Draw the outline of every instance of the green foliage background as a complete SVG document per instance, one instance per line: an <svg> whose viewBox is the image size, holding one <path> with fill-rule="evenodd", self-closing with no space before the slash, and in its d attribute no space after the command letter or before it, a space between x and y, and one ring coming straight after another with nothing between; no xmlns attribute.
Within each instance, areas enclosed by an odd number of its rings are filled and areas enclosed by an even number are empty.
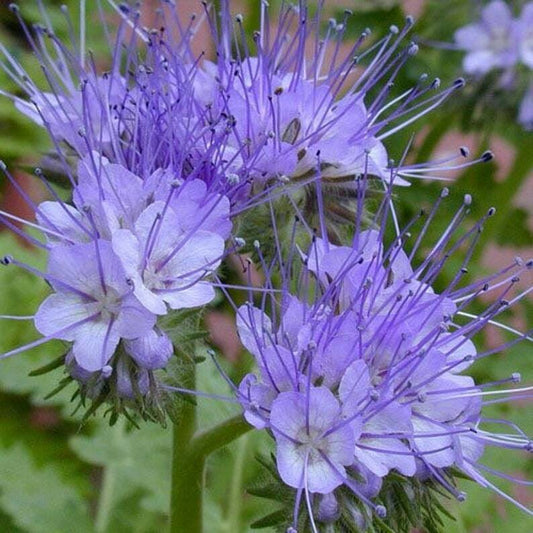
<svg viewBox="0 0 533 533"><path fill-rule="evenodd" d="M27 374L61 354L63 347L55 342L0 362L0 530L7 533L162 532L167 520L170 478L170 430L146 424L136 431L122 422L110 428L105 420L95 418L82 425L80 413L72 414L71 388L50 399L44 399L62 377L61 369L37 378ZM498 215L487 225L482 247L495 245L516 250L516 254L532 252L533 198L528 198L528 210L516 206L516 198L527 179L533 179L533 133L526 133L513 121L519 96L507 94L506 107L493 105L475 79L469 88L429 116L390 139L388 147L392 157L399 157L414 134L418 132L410 158L421 161L431 158L439 141L451 132L470 132L478 141L477 151L481 152L499 137L507 143L513 159L508 174L496 180L499 162L475 166L462 173L453 185L450 205L457 205L465 192L475 197L470 220L478 218L491 205L498 207ZM254 457L259 450L265 455L272 445L267 436L250 433L210 458L207 475L206 532L233 533L249 531L249 524L275 509L244 492L259 476L259 466ZM473 12L467 1L438 2L428 2L415 28L422 49L399 76L394 91L402 92L424 71L449 83L460 74L461 53L427 47L427 41L450 41L455 29L466 22ZM458 521L447 524L447 531L459 533L481 531L524 533L531 531L531 519L508 503L503 503L490 493L464 481L469 497L465 504L448 503ZM21 116L7 98L0 98L0 156L12 169L36 164L47 147L45 134ZM0 268L0 314L31 315L48 292L45 284L19 269ZM390 24L401 24L405 14L397 1L367 2L346 0L347 7L354 9L348 39L370 26L376 35L382 35ZM533 379L531 344L522 343L506 353L485 359L475 367L476 379L495 380L520 370L525 381ZM32 75L39 76L39 68L4 1L0 5L0 41L24 64ZM438 195L443 183L419 181L397 193L400 216L404 221ZM527 456L512 452L488 451L485 463L521 477L533 478L533 464ZM0 326L0 353L38 338L31 321L1 321ZM44 255L24 246L5 230L0 233L0 256L9 253L37 267L45 267ZM201 424L207 426L238 411L235 405L199 399ZM533 429L529 405L522 403L492 408L494 415L512 419L531 434ZM199 365L199 389L229 395L229 391L209 362ZM77 1L57 2L48 0L49 13L59 36L66 36L66 26L57 6L66 2L75 21L77 17ZM90 27L95 55L105 58L107 53L95 25ZM24 18L33 22L40 18L34 1L23 1L21 6ZM481 249L475 256L469 270L475 277L487 272ZM533 304L530 299L512 312L523 320L533 317ZM248 362L244 357L239 364L226 363L229 372L238 376ZM4 90L18 91L9 78L0 70L0 85ZM520 492L519 496L531 505L531 493ZM516 487L502 482L503 488L516 495ZM5 179L0 184L0 200L7 190ZM247 21L253 27L256 16L252 8ZM431 231L439 235L439 220Z"/></svg>

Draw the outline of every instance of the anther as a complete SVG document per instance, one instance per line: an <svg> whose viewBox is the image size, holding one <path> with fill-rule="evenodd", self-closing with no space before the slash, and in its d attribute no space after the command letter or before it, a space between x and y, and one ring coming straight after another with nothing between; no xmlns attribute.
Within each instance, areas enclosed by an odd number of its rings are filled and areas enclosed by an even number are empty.
<svg viewBox="0 0 533 533"><path fill-rule="evenodd" d="M470 154L470 149L469 151L468 147L463 146L461 147L460 148L460 152L463 157L468 157Z"/></svg>
<svg viewBox="0 0 533 533"><path fill-rule="evenodd" d="M448 188L444 188L441 192L440 196L441 198L445 198L448 197L449 193L449 189Z"/></svg>
<svg viewBox="0 0 533 533"><path fill-rule="evenodd" d="M419 50L419 48L417 44L413 43L409 44L408 53L411 56L413 56L417 54Z"/></svg>
<svg viewBox="0 0 533 533"><path fill-rule="evenodd" d="M13 257L9 255L7 255L0 259L0 264L6 266L12 263L13 259Z"/></svg>
<svg viewBox="0 0 533 533"><path fill-rule="evenodd" d="M466 206L470 206L472 202L472 197L470 194L466 194L464 195L463 204Z"/></svg>
<svg viewBox="0 0 533 533"><path fill-rule="evenodd" d="M492 160L493 158L494 160L494 155L492 151L487 151L482 154L481 159L483 162L487 162Z"/></svg>
<svg viewBox="0 0 533 533"><path fill-rule="evenodd" d="M491 217L492 216L496 213L496 208L494 207L490 207L488 211L487 212L487 216Z"/></svg>
<svg viewBox="0 0 533 533"><path fill-rule="evenodd" d="M522 378L521 379L521 374L518 372L514 372L511 376L513 383L520 383Z"/></svg>
<svg viewBox="0 0 533 533"><path fill-rule="evenodd" d="M239 183L240 179L239 175L235 173L228 173L226 176L227 181L232 185L237 184Z"/></svg>

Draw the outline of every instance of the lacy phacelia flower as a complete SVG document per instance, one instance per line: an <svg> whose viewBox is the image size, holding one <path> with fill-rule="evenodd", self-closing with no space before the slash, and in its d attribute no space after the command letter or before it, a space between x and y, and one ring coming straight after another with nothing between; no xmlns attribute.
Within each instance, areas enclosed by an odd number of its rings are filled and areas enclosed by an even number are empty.
<svg viewBox="0 0 533 533"><path fill-rule="evenodd" d="M391 163L383 141L437 106L463 83L461 79L441 91L439 80L428 81L424 75L416 86L388 102L395 77L407 59L418 51L413 42L402 48L413 21L409 17L403 29L392 27L388 35L373 44L370 53L362 47L369 34L368 30L345 52L340 45L348 24L349 12L342 21L331 20L325 33L320 30L321 10L311 16L305 1L281 9L277 21L271 20L267 3L261 2L261 25L254 38L255 48L249 49L243 36L243 16L232 16L229 1L224 0L219 18L213 7L205 6L213 47L216 52L216 63L193 54L194 23L189 30L177 23L177 7L163 1L155 31L143 28L137 10L109 2L120 15L116 42L109 42L113 61L107 73L99 74L84 56L85 42L71 49L57 39L50 26L35 26L36 38L30 42L47 75L52 91L41 91L7 50L2 48L8 72L30 98L29 103L11 95L18 109L49 130L57 149L65 156L83 157L94 150L143 179L164 168L179 176L204 180L212 191L230 196L233 207L257 203L260 191L290 180L309 181L317 178L349 189L352 177L365 173L381 179L390 177ZM402 169L395 168L396 184L402 184ZM365 56L372 58L368 67L364 67Z"/></svg>
<svg viewBox="0 0 533 533"><path fill-rule="evenodd" d="M468 73L477 74L484 74L495 68L505 69L515 65L519 57L519 38L518 23L513 17L510 7L505 2L497 0L491 2L482 10L480 21L466 26L456 31L455 39L459 47L467 51L463 65L464 70Z"/></svg>
<svg viewBox="0 0 533 533"><path fill-rule="evenodd" d="M71 43L59 40L42 8L44 23L29 29L15 3L10 7L17 17L50 87L42 91L8 50L1 46L4 70L27 95L29 101L8 94L20 111L48 130L54 151L36 172L55 199L37 206L21 191L36 214L37 226L47 238L44 244L14 227L10 213L1 213L3 222L51 253L50 271L42 274L56 290L38 314L38 329L47 337L73 342L69 356L82 371L102 372L98 379L108 379L108 366L118 370L118 360L131 360L134 367L149 371L164 365L171 352L147 353L148 340L133 354L130 343L148 336L154 341L156 317L172 310L202 306L211 301L215 293L207 277L219 266L234 218L244 210L264 202L272 189L295 181L324 181L353 189L353 176L365 173L384 180L392 172L383 140L435 107L463 83L459 81L441 91L437 80L428 83L423 76L415 87L388 103L390 88L399 69L418 49L413 43L401 48L413 21L409 17L403 29L392 27L385 37L372 45L370 66L362 68L357 57L368 31L345 54L340 46L349 15L341 23L331 20L324 36L320 29L320 10L311 18L305 1L281 8L277 24L272 24L266 2L261 2L261 24L251 51L242 35L242 17L231 13L229 0L222 1L220 15L206 4L204 22L209 27L215 63L193 53L195 25L181 26L176 6L163 1L153 30L143 27L138 9L109 1L119 27L111 32L105 15L101 17L112 58L107 72L99 72L86 50L85 27ZM47 181L48 171L63 175L63 184L72 190L72 202L62 202ZM65 281L60 266L63 255L68 258L89 253L87 261ZM52 318L55 303L64 311L72 305L77 312L55 324ZM129 331L124 323L135 310L141 318L138 331ZM95 351L82 353L83 338L91 337ZM424 168L404 167L410 177L424 174ZM401 169L394 169L395 183L401 183Z"/></svg>
<svg viewBox="0 0 533 533"><path fill-rule="evenodd" d="M527 85L531 85L531 70L533 66L533 2L525 3L519 17L514 18L510 6L505 2L497 0L489 3L482 9L480 21L460 28L455 33L455 41L458 48L466 52L463 62L464 71L479 77L487 75L492 71L500 72L497 83L497 92L501 92L507 103L509 99L509 92L516 92L524 90ZM518 114L518 122L528 131L531 127L531 88L525 90ZM523 77L523 70L527 71Z"/></svg>
<svg viewBox="0 0 533 533"><path fill-rule="evenodd" d="M165 367L173 352L171 341L156 325L158 315L165 315L169 309L176 310L205 306L216 294L208 276L218 268L225 253L225 243L231 230L228 199L224 196L210 193L204 181L183 178L163 169L143 180L122 166L111 162L92 151L80 161L73 184L72 205L57 198L34 207L38 224L32 225L41 230L46 240L42 242L32 238L32 242L50 252L47 271L40 273L11 257L5 257L4 264L18 265L42 276L54 291L41 305L35 315L35 326L44 337L39 343L56 338L72 343L65 361L68 372L79 383L84 394L91 399L110 394L128 399L154 393L153 370ZM2 356L18 353L28 347L22 347ZM4 213L1 218L8 223L10 215ZM6 168L5 174L12 179Z"/></svg>
<svg viewBox="0 0 533 533"><path fill-rule="evenodd" d="M492 433L486 426L482 411L485 388L520 381L517 374L496 383L477 384L466 372L474 362L494 352L477 350L471 338L489 324L498 324L497 318L505 308L530 293L531 288L509 300L505 299L521 273L531 271L533 262L518 261L498 274L466 286L460 286L476 237L485 219L460 235L460 222L472 199L468 195L440 240L430 246L424 262L412 267L414 253L421 245L425 229L419 235L410 227L416 245L407 255L405 248L406 233L401 233L389 247L383 244L387 217L376 219L377 229L357 230L351 246L335 246L326 239L315 238L303 259L304 264L299 283L303 295L297 296L285 286L278 304L276 294L260 308L248 303L238 308L237 325L240 338L257 362L259 373L246 375L237 391L246 419L257 428L268 428L276 440L276 464L282 481L297 490L296 507L305 492L308 511L320 518L320 499L312 494L331 494L332 499L345 498L345 492L334 490L345 485L363 511L370 508L379 516L384 516L387 496L383 494L391 470L401 475L406 483L422 481L442 486L461 501L465 495L455 487L454 469L501 493L482 473L487 468L479 462L486 446L531 450L531 440L518 430L512 435ZM446 289L438 294L431 286L451 252L468 245L467 257ZM498 293L493 303L477 316L470 313L467 306L481 293Z"/></svg>

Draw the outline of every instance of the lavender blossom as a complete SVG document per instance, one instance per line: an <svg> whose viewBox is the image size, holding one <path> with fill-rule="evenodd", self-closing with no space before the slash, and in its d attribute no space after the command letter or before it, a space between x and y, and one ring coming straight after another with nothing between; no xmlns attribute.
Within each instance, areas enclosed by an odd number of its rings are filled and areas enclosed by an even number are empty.
<svg viewBox="0 0 533 533"><path fill-rule="evenodd" d="M165 367L174 351L169 336L156 325L158 316L167 313L167 304L173 310L202 307L216 296L210 276L219 266L225 254L225 243L231 230L228 198L219 194L211 194L202 180L188 180L162 169L143 180L128 170L93 151L80 160L73 187L72 204L63 202L58 196L37 206L19 189L22 196L36 212L37 224L30 224L44 233L45 241L40 241L18 230L22 236L49 252L48 268L43 274L9 256L2 263L24 268L44 278L54 291L41 305L35 315L35 326L44 338L1 355L7 357L52 339L61 339L71 344L65 362L67 373L79 383L83 398L95 400L146 402L157 404L158 392L154 371ZM1 213L4 223L19 219L7 213ZM6 167L3 172L16 185ZM37 176L44 177L40 169Z"/></svg>
<svg viewBox="0 0 533 533"><path fill-rule="evenodd" d="M150 312L145 310L138 300L132 295L131 287L117 257L113 252L109 243L101 240L97 240L92 243L64 247L56 246L50 254L47 276L56 292L47 298L41 305L35 316L35 324L40 333L51 338L58 338L73 342L72 353L78 364L86 370L92 371L101 370L109 361L121 339L135 339L149 332L155 324L155 316Z"/></svg>
<svg viewBox="0 0 533 533"><path fill-rule="evenodd" d="M64 43L58 40L48 22L35 28L36 38L29 41L50 85L50 91L41 91L8 50L2 47L6 71L28 96L29 102L10 94L18 109L48 129L60 162L70 157L83 158L95 151L144 181L162 169L184 178L203 180L212 194L224 194L230 199L234 216L262 201L271 191L289 183L307 183L319 178L335 187L350 188L351 177L366 173L382 180L390 177L391 161L384 141L439 105L464 83L460 79L441 91L439 80L428 81L424 74L414 88L392 100L389 93L398 71L418 49L414 43L404 43L414 21L409 17L402 29L394 27L368 50L363 47L370 31L365 31L347 53L339 48L349 21L348 11L342 21L331 20L325 34L320 30L321 10L311 17L306 1L301 0L297 6L283 6L274 25L267 4L261 3L261 24L252 50L243 39L243 16L231 12L229 0L223 1L219 15L212 6L205 6L204 23L209 26L212 47L216 52L215 63L192 52L198 22L182 27L176 5L162 1L154 31L143 27L138 10L108 1L120 20L116 40L108 42L113 61L105 74L96 72L92 63L85 58L85 42ZM396 185L405 184L401 167L395 169ZM31 35L16 6L12 7L27 35ZM236 52L231 52L231 43L236 42ZM433 167L425 170L431 176Z"/></svg>
<svg viewBox="0 0 533 533"><path fill-rule="evenodd" d="M458 45L467 52L463 64L463 68L467 73L476 74L484 74L495 68L506 69L514 66L518 60L518 33L517 22L513 19L512 12L505 1L495 0L482 9L479 22L470 24L456 31L455 40Z"/></svg>
<svg viewBox="0 0 533 533"><path fill-rule="evenodd" d="M518 373L495 383L477 383L467 374L472 364L496 351L476 349L473 338L490 324L513 332L517 338L501 346L501 350L528 336L499 323L498 316L508 307L531 293L531 287L508 299L520 275L529 275L533 263L518 260L497 274L465 285L462 281L480 229L493 211L471 229L461 230L461 221L472 200L468 195L437 243L423 243L425 232L447 194L445 190L418 234L411 223L408 231L400 231L390 245L383 243L392 203L389 191L374 220L375 229L361 230L361 217L356 218L354 238L350 246L337 246L325 238L314 237L306 253L293 253L279 263L283 282L280 301L274 285L267 279L265 289L272 288L272 299L264 298L260 308L248 303L237 310L237 327L242 342L255 358L260 372L247 374L236 391L247 421L259 429L265 428L275 437L278 472L283 482L296 489L293 528L297 527L301 497L304 493L307 509L315 531L313 514L335 520L339 513L322 511L318 494L327 494L336 501L345 500L338 488L344 485L363 514L369 509L381 517L385 516L386 486L391 472L401 475L405 484L423 482L427 487L441 486L462 502L465 495L456 488L454 469L502 495L526 511L533 513L484 477L485 466L480 461L487 446L495 446L503 449L531 450L531 440L518 429L511 435L489 431L482 411L484 394L514 394L514 390L489 390L503 383L518 383ZM448 286L440 293L431 288L448 256L466 246L466 258ZM478 315L469 311L469 306L480 293L494 294L494 302ZM288 273L299 268L293 261L303 261L296 295ZM413 256L422 245L429 250L421 264L414 265ZM414 245L407 252L407 240L413 233Z"/></svg>

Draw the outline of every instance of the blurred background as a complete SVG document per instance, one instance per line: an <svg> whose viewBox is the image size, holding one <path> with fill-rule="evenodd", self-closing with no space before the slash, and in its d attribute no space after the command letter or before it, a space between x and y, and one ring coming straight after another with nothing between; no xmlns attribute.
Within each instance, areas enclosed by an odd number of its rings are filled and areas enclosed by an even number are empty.
<svg viewBox="0 0 533 533"><path fill-rule="evenodd" d="M27 374L61 354L61 345L49 344L0 362L0 531L8 533L129 532L145 533L163 531L167 519L170 461L170 431L149 424L133 431L121 422L110 428L101 415L81 425L81 412L73 412L72 387L46 400L62 378L61 369L35 378ZM435 199L444 185L451 186L452 205L458 205L466 192L474 196L469 222L475 221L494 205L498 213L487 225L469 269L472 280L504 266L516 257L533 258L533 134L516 121L520 102L531 80L531 72L520 66L504 86L494 72L481 78L469 77L467 87L430 114L386 141L390 156L398 160L412 138L413 144L407 160L417 162L437 159L457 151L459 146L468 146L474 157L491 148L496 159L461 171L442 173L450 182L415 180L397 196L399 216L404 222ZM396 95L412 86L423 72L440 78L445 86L462 74L463 52L452 48L454 30L478 18L483 1L325 0L327 16L341 16L345 7L353 11L346 37L348 43L369 26L375 39L385 34L391 24L402 25L407 13L417 19L412 35L421 48L400 73L393 91ZM260 469L254 455L270 443L265 435L249 434L211 458L207 474L206 532L243 533L268 510L264 501L246 494L246 488L255 481ZM50 145L44 132L15 110L9 98L0 97L0 157L36 202L46 199L46 191L31 172ZM465 480L462 489L469 493L466 503L449 502L445 504L457 521L446 520L446 531L461 533L528 533L533 530L531 518L491 493ZM32 315L48 291L45 283L18 269L0 269L0 314ZM221 352L228 373L239 376L250 363L237 338L228 309L221 298L206 315L212 343ZM521 371L524 383L533 381L533 344L524 342L501 354L487 358L473 367L475 380L492 381ZM41 71L6 0L0 0L0 41L25 67L37 79ZM484 463L519 478L533 479L533 460L525 454L488 450ZM5 321L0 321L0 354L39 337L30 321ZM0 228L0 255L12 254L36 266L44 267L46 258L4 228ZM89 45L103 70L110 56L93 2L87 2ZM490 417L511 419L532 435L531 403L524 401L491 406ZM65 3L74 21L79 20L77 0L43 0L57 34L65 38L69 29L59 7ZM33 215L6 179L0 176L0 208L32 220ZM533 324L533 302L530 298L508 312L504 320L522 330ZM200 421L207 426L234 411L236 407L200 400ZM218 374L207 365L200 365L200 389L226 393ZM495 346L512 338L497 328L489 328L477 340L479 347ZM257 28L258 14L256 1L233 2L236 11L244 11L247 28ZM533 505L532 491L504 481L499 485L526 505ZM36 1L20 1L22 17L30 24L41 20ZM184 17L202 8L196 0L177 0ZM0 69L0 88L23 96L6 74ZM448 222L441 216L431 228L435 239ZM451 261L439 282L444 286L458 264ZM142 7L148 19L158 2L145 0ZM517 15L524 2L509 2ZM195 42L203 49L201 32ZM532 274L523 284L532 285Z"/></svg>

